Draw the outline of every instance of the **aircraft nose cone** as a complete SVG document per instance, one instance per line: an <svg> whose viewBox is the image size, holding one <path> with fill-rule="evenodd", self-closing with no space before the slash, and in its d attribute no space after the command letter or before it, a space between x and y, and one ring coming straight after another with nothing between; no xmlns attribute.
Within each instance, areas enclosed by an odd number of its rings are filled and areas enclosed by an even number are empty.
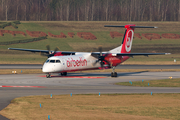
<svg viewBox="0 0 180 120"><path fill-rule="evenodd" d="M44 73L49 72L48 70L48 67L45 63L42 68L42 72L46 72Z"/></svg>
<svg viewBox="0 0 180 120"><path fill-rule="evenodd" d="M49 63L44 63L43 67L42 68L42 72L46 73L59 72L61 69L61 65L60 64L52 63L53 64Z"/></svg>

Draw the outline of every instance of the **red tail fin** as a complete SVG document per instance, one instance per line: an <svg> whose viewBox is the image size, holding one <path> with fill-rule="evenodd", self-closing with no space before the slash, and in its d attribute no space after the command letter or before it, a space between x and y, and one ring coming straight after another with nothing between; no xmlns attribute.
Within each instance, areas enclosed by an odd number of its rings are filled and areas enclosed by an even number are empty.
<svg viewBox="0 0 180 120"><path fill-rule="evenodd" d="M134 25L125 25L126 31L122 42L122 46L121 53L130 53L131 51L132 44L134 33L134 28L130 27L132 26L136 26Z"/></svg>
<svg viewBox="0 0 180 120"><path fill-rule="evenodd" d="M135 24L129 24L131 25L120 26L114 25L116 26L110 25L106 25L103 27L125 27L126 29L123 40L121 46L120 46L109 51L109 52L114 53L130 53L131 51L132 44L134 33L134 28L156 28L158 27L146 26L135 26Z"/></svg>

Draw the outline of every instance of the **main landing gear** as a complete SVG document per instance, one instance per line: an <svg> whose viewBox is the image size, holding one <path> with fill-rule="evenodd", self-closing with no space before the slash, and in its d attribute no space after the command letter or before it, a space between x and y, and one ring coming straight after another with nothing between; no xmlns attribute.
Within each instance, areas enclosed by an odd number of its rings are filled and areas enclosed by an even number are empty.
<svg viewBox="0 0 180 120"><path fill-rule="evenodd" d="M46 76L46 78L51 78L51 74L49 72Z"/></svg>
<svg viewBox="0 0 180 120"><path fill-rule="evenodd" d="M63 72L62 71L61 76L66 76L67 74L67 72Z"/></svg>
<svg viewBox="0 0 180 120"><path fill-rule="evenodd" d="M51 78L51 73L48 73L46 76L46 78ZM61 72L61 76L66 76L67 74L67 72L63 72L62 74Z"/></svg>
<svg viewBox="0 0 180 120"><path fill-rule="evenodd" d="M115 72L115 67L113 66L112 68L111 77L117 77L117 72Z"/></svg>

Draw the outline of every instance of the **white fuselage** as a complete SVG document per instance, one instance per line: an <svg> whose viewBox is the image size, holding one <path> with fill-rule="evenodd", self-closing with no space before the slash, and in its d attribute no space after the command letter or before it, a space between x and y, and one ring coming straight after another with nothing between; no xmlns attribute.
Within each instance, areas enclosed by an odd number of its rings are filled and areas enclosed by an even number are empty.
<svg viewBox="0 0 180 120"><path fill-rule="evenodd" d="M48 58L46 62L45 62L43 66L42 71L46 73L60 72L75 71L89 69L96 69L100 67L100 64L93 65L93 64L96 60L96 58L92 57L89 52L87 55L87 53L85 54L74 55L66 56L55 56Z"/></svg>

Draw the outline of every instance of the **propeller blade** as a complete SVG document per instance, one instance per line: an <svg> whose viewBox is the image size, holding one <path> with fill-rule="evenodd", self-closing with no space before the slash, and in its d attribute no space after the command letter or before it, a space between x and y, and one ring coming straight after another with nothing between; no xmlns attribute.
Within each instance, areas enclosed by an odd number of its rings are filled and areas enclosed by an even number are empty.
<svg viewBox="0 0 180 120"><path fill-rule="evenodd" d="M100 63L101 65L101 67L102 69L104 64L102 60Z"/></svg>
<svg viewBox="0 0 180 120"><path fill-rule="evenodd" d="M50 45L46 45L46 49L50 52L48 53L51 54Z"/></svg>
<svg viewBox="0 0 180 120"><path fill-rule="evenodd" d="M43 54L41 53L42 56L47 56L48 58L53 56L57 53L55 52L59 50L59 48L57 47L53 50L55 51L51 51L50 49L50 45L46 45L46 49L50 52L45 54L44 52Z"/></svg>
<svg viewBox="0 0 180 120"><path fill-rule="evenodd" d="M100 60L96 60L93 64L94 67L99 61Z"/></svg>
<svg viewBox="0 0 180 120"><path fill-rule="evenodd" d="M99 49L100 55L101 57L102 55L102 47L101 46L97 49Z"/></svg>
<svg viewBox="0 0 180 120"><path fill-rule="evenodd" d="M50 51L50 45L46 45L47 50Z"/></svg>
<svg viewBox="0 0 180 120"><path fill-rule="evenodd" d="M100 53L97 58L96 62L93 63L93 66L95 66L99 61L100 63L101 68L105 67L104 66L104 62L105 62L110 66L111 66L110 62L104 59L110 54L107 53L103 55L102 52L102 47L100 47L102 46L98 47Z"/></svg>
<svg viewBox="0 0 180 120"><path fill-rule="evenodd" d="M109 61L105 60L104 61L111 67L111 63Z"/></svg>
<svg viewBox="0 0 180 120"><path fill-rule="evenodd" d="M59 49L57 46L54 50L54 53L57 53L55 52L59 50Z"/></svg>

